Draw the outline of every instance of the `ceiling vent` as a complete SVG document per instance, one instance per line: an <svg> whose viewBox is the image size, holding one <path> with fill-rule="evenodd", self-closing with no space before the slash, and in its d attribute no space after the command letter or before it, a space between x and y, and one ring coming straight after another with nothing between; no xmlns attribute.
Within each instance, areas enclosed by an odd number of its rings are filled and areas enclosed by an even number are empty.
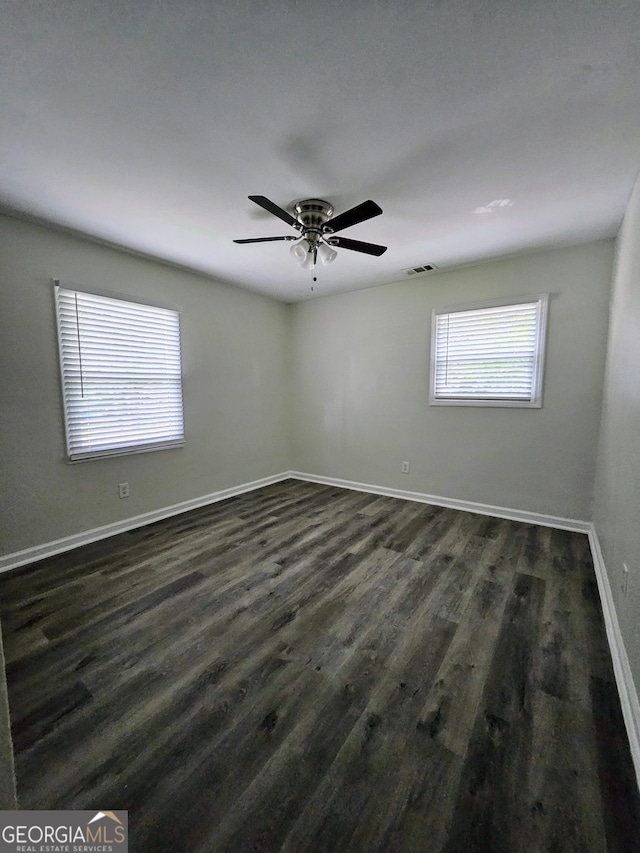
<svg viewBox="0 0 640 853"><path fill-rule="evenodd" d="M408 276L423 275L431 272L437 269L436 265L430 264L425 264L420 266L409 268L403 270Z"/></svg>

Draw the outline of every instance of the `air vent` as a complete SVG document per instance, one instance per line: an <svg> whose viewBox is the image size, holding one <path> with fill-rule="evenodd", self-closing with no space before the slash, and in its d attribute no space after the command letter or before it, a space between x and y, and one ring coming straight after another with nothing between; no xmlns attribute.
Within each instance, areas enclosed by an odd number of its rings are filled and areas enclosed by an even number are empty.
<svg viewBox="0 0 640 853"><path fill-rule="evenodd" d="M408 268L403 270L408 276L421 275L431 272L437 269L436 265L430 264L425 264L412 268Z"/></svg>

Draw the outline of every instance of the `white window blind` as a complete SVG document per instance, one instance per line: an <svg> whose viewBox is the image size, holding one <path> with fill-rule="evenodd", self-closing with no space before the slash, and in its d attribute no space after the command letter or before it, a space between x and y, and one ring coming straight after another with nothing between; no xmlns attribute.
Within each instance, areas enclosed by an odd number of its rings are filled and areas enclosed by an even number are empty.
<svg viewBox="0 0 640 853"><path fill-rule="evenodd" d="M179 314L173 310L73 289L56 284L55 288L62 384L68 457L70 461L180 446L184 443Z"/></svg>
<svg viewBox="0 0 640 853"><path fill-rule="evenodd" d="M447 405L480 405L541 407L547 296L543 295L513 304L485 304L433 312L432 332L431 403Z"/></svg>

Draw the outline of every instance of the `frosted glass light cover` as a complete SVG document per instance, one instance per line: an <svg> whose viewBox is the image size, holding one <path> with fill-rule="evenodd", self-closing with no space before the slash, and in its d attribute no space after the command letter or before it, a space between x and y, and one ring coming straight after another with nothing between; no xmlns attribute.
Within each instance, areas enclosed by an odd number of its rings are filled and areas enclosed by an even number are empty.
<svg viewBox="0 0 640 853"><path fill-rule="evenodd" d="M318 250L318 254L323 265L327 265L333 262L337 256L338 253L328 245L325 243L320 243Z"/></svg>
<svg viewBox="0 0 640 853"><path fill-rule="evenodd" d="M309 251L308 251L301 265L303 269L311 269L315 266L314 257L314 253Z"/></svg>
<svg viewBox="0 0 640 853"><path fill-rule="evenodd" d="M299 264L303 264L308 254L308 242L303 238L301 238L290 245L290 253L296 260Z"/></svg>

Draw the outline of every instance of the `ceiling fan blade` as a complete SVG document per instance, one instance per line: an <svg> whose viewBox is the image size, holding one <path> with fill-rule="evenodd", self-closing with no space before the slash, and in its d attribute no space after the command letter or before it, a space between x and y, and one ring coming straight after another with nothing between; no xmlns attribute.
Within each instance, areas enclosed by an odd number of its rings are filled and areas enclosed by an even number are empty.
<svg viewBox="0 0 640 853"><path fill-rule="evenodd" d="M292 226L298 228L300 227L300 223L286 211L264 196L254 195L247 197L252 201L262 207L266 210Z"/></svg>
<svg viewBox="0 0 640 853"><path fill-rule="evenodd" d="M342 237L332 237L327 240L331 246L360 252L376 256L380 256L387 251L387 247Z"/></svg>
<svg viewBox="0 0 640 853"><path fill-rule="evenodd" d="M293 241L297 239L294 235L290 236L266 237L258 238L236 239L232 241L235 243L243 244L248 243L268 242L273 241Z"/></svg>
<svg viewBox="0 0 640 853"><path fill-rule="evenodd" d="M333 233L367 220L383 213L382 209L373 200L368 200L360 204L329 220L324 225L322 230L326 233Z"/></svg>

